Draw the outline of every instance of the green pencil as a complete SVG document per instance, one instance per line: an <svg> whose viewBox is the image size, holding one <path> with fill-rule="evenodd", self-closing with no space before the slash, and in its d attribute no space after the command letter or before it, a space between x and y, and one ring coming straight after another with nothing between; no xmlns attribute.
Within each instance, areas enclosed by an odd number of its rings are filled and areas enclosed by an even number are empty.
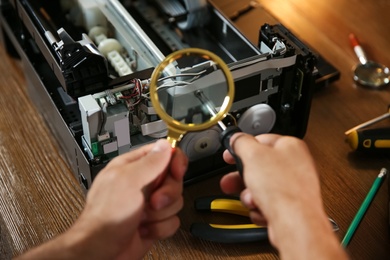
<svg viewBox="0 0 390 260"><path fill-rule="evenodd" d="M380 172L374 182L372 186L354 218L351 223L341 243L342 246L345 247L348 245L352 237L356 230L364 215L372 201L380 186L383 180L385 175L387 174L387 170L386 168L382 168Z"/></svg>

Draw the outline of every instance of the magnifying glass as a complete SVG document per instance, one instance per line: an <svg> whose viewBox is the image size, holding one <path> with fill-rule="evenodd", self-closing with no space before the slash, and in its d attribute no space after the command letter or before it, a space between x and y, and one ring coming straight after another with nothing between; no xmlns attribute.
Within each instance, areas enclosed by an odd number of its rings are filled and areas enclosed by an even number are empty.
<svg viewBox="0 0 390 260"><path fill-rule="evenodd" d="M386 85L390 82L390 72L389 68L383 65L373 61L367 60L366 56L355 35L350 33L349 37L352 45L356 54L359 59L360 63L354 68L354 80L361 85L373 88L379 88Z"/></svg>
<svg viewBox="0 0 390 260"><path fill-rule="evenodd" d="M154 70L150 82L150 98L153 106L157 114L167 124L167 140L171 143L172 147L176 147L178 142L181 140L185 133L192 131L201 131L218 124L222 129L220 140L223 146L231 152L237 163L237 168L241 167L242 173L242 163L232 150L229 144L230 137L236 132L241 132L237 126L230 126L226 127L222 121L229 111L232 105L234 97L234 80L228 67L224 61L212 52L197 48L187 48L175 52L167 56Z"/></svg>

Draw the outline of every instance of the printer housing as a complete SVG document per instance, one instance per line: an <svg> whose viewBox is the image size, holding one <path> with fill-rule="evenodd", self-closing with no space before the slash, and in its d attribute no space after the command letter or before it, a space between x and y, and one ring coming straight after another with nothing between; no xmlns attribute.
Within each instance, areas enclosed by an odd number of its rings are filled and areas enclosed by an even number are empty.
<svg viewBox="0 0 390 260"><path fill-rule="evenodd" d="M237 124L243 131L254 135L270 132L303 138L309 118L311 100L319 77L318 62L320 57L282 25L263 24L259 30L258 44L252 44L240 31L212 2L200 1L189 9L188 1L155 1L81 0L77 1L3 0L0 7L1 42L11 55L21 59L28 84L28 93L55 136L80 184L87 190L98 173L112 158L164 137L166 133L166 127L155 112L147 95L149 80L154 69L168 54L183 48L200 48L209 50L221 57L228 66L233 76L235 84L235 95L233 104L226 119L226 124ZM221 130L217 125L209 129L186 134L179 145L188 156L190 163L185 178L185 184L206 178L213 174L225 172L232 169L223 162L222 155L223 150L218 139ZM191 64L189 70L194 71L205 64Z"/></svg>

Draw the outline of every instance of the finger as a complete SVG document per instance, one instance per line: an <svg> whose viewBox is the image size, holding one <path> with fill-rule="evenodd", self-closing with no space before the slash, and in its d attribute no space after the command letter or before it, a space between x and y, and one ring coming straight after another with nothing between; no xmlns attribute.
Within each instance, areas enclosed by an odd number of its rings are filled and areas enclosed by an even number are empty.
<svg viewBox="0 0 390 260"><path fill-rule="evenodd" d="M183 182L180 180L175 180L172 176L168 175L165 179L161 186L155 190L150 194L149 203L152 209L156 210L160 210L165 207L174 202L179 198L182 197L183 186Z"/></svg>
<svg viewBox="0 0 390 260"><path fill-rule="evenodd" d="M178 214L178 212L182 209L184 202L183 198L180 196L170 203L165 206L164 208L157 210L150 206L145 210L145 216L142 222L143 224L145 223L149 223L162 221L171 217Z"/></svg>
<svg viewBox="0 0 390 260"><path fill-rule="evenodd" d="M226 149L223 153L223 158L226 163L231 164L235 164L235 161L233 157L229 151L227 150Z"/></svg>
<svg viewBox="0 0 390 260"><path fill-rule="evenodd" d="M188 160L187 156L183 153L181 149L177 148L175 148L171 150L172 155L170 164L169 165L169 172L168 170L159 176L149 188L150 188L150 192L154 191L154 190L159 188L162 185L166 178L168 176L175 179L181 183L182 183L188 164Z"/></svg>
<svg viewBox="0 0 390 260"><path fill-rule="evenodd" d="M277 134L263 134L255 136L255 137L248 134L242 133L235 133L231 138L230 143L233 149L237 140L242 139L240 138L245 137L247 142L251 142L256 141L261 144L268 146L274 146L280 139L285 137ZM246 146L251 146L249 145L243 145Z"/></svg>
<svg viewBox="0 0 390 260"><path fill-rule="evenodd" d="M247 134L243 133L239 133L233 135L230 142L231 146L234 151L241 159L244 166L244 172L248 166L252 167L253 163L252 162L264 159L264 156L268 156L268 151L272 148L267 145L261 145L254 136ZM256 171L256 168L251 170Z"/></svg>
<svg viewBox="0 0 390 260"><path fill-rule="evenodd" d="M258 225L266 225L267 222L265 217L260 209L255 203L253 199L252 194L249 189L245 189L240 195L240 199L241 201L244 205L246 207L250 210L250 214L249 215L253 223L257 224Z"/></svg>
<svg viewBox="0 0 390 260"><path fill-rule="evenodd" d="M249 216L252 222L255 224L262 226L267 226L267 221L263 214L259 211L255 210L251 210L249 213Z"/></svg>
<svg viewBox="0 0 390 260"><path fill-rule="evenodd" d="M269 146L274 146L274 145L281 137L280 135L274 134L265 134L259 135L255 137L252 136L244 133L237 133L232 136L230 143L233 149L234 149L234 144L237 140L243 136L249 137L252 138L252 142L257 142L264 145ZM228 150L225 150L223 154L223 158L226 163L231 164L235 164L235 161L233 157Z"/></svg>
<svg viewBox="0 0 390 260"><path fill-rule="evenodd" d="M180 148L175 148L174 153L173 153L170 165L170 175L176 180L182 182L184 175L187 170L188 164L188 158Z"/></svg>
<svg viewBox="0 0 390 260"><path fill-rule="evenodd" d="M140 234L143 239L151 239L155 240L159 239L163 239L167 238L171 236L176 232L180 225L180 221L178 217L177 216L173 216L173 217L166 219L163 221L159 222L149 223L145 225L140 226L139 230Z"/></svg>
<svg viewBox="0 0 390 260"><path fill-rule="evenodd" d="M260 134L262 135L257 135L255 138L258 142L264 145L273 146L276 144L278 140L283 137L283 136L276 134Z"/></svg>
<svg viewBox="0 0 390 260"><path fill-rule="evenodd" d="M160 176L154 182L152 186L149 202L153 208L157 210L165 206L176 199L182 195L183 185L183 180L188 164L188 160L184 153L179 149L174 149L173 156L169 165L170 170L167 173Z"/></svg>
<svg viewBox="0 0 390 260"><path fill-rule="evenodd" d="M127 153L121 154L122 155L116 157L109 162L105 168L108 169L112 167L118 167L118 166L127 164L137 160L149 153L155 143L151 144L144 145Z"/></svg>
<svg viewBox="0 0 390 260"><path fill-rule="evenodd" d="M146 155L131 163L127 164L123 167L122 173L127 174L128 178L131 178L132 185L136 187L143 187L148 184L152 183L157 177L166 171L172 155L172 148L169 142L165 139L160 139L153 144L152 148Z"/></svg>
<svg viewBox="0 0 390 260"><path fill-rule="evenodd" d="M252 196L252 194L249 189L246 189L241 192L240 197L241 202L245 205L244 206L251 210L257 209L257 206L256 206ZM260 194L260 191L259 192Z"/></svg>
<svg viewBox="0 0 390 260"><path fill-rule="evenodd" d="M220 186L223 192L227 194L236 194L242 191L245 187L244 183L241 177L238 172L233 172L223 176L220 181Z"/></svg>

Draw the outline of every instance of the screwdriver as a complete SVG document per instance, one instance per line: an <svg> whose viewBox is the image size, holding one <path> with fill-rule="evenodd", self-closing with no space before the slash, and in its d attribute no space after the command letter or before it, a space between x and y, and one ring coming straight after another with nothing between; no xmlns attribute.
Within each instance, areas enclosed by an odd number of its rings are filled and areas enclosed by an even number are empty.
<svg viewBox="0 0 390 260"><path fill-rule="evenodd" d="M367 150L390 149L390 128L387 127L385 128L361 129L367 127L383 120L390 117L390 105L388 111L384 114L375 118L358 125L345 132L345 135L347 135L347 141L353 150Z"/></svg>
<svg viewBox="0 0 390 260"><path fill-rule="evenodd" d="M347 135L347 141L353 150L363 151L374 150L382 150L390 148L390 127L380 128L366 129L354 130Z"/></svg>
<svg viewBox="0 0 390 260"><path fill-rule="evenodd" d="M218 121L218 124L222 130L221 135L220 133L219 139L223 147L228 150L233 157L235 161L236 165L236 167L241 176L242 176L243 172L243 165L241 160L235 152L230 144L230 139L235 133L242 132L240 128L239 127L234 125L232 126L226 126L222 121ZM208 111L212 116L216 116L216 112L214 107L202 91L195 91L195 96L204 104Z"/></svg>

